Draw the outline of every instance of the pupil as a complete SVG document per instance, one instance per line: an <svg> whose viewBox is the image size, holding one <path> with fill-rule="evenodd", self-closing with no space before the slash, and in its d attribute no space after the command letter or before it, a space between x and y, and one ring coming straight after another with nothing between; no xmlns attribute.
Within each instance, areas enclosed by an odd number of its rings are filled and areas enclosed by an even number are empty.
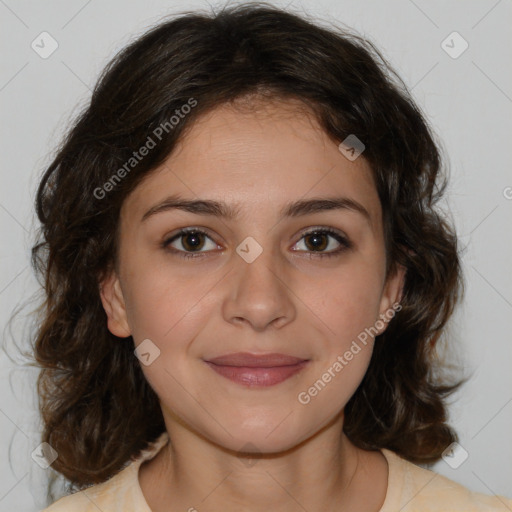
<svg viewBox="0 0 512 512"><path fill-rule="evenodd" d="M325 235L320 233L311 233L307 238L314 241L313 244L307 244L312 246L312 248L317 249L325 249L326 246L325 241ZM322 238L323 240L324 243L322 243Z"/></svg>
<svg viewBox="0 0 512 512"><path fill-rule="evenodd" d="M184 241L184 245L186 249L192 249L196 248L201 245L201 234L196 232L192 232L194 233L189 233L185 236ZM190 243L191 239L193 241Z"/></svg>

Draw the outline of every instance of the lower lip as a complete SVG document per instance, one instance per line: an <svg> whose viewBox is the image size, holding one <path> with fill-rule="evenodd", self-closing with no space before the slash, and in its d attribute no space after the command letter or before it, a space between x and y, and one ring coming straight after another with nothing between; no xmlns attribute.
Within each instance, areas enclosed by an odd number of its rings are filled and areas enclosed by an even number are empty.
<svg viewBox="0 0 512 512"><path fill-rule="evenodd" d="M302 370L307 365L308 361L304 361L294 365L274 367L242 367L217 365L207 361L206 362L209 366L220 375L234 382L250 387L264 387L276 385L288 379Z"/></svg>

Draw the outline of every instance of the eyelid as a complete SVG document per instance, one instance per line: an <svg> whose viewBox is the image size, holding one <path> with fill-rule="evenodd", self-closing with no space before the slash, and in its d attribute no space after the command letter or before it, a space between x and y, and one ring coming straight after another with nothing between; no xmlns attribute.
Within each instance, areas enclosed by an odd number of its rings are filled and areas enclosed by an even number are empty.
<svg viewBox="0 0 512 512"><path fill-rule="evenodd" d="M299 232L300 237L303 237L304 235L311 234L315 232L324 232L336 235L343 239L348 243L350 241L348 236L342 231L336 228L328 226L317 225L319 226L310 226L304 229Z"/></svg>

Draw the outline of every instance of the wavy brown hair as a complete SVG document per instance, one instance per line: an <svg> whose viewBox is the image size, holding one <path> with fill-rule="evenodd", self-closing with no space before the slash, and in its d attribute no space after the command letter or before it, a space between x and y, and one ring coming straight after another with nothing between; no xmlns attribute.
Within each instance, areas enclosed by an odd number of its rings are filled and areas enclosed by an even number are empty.
<svg viewBox="0 0 512 512"><path fill-rule="evenodd" d="M363 156L371 166L382 207L388 274L401 264L406 270L401 310L377 340L367 374L345 408L344 431L354 444L365 449L387 448L416 463L433 463L457 436L447 423L446 398L464 381L448 382L441 372L437 342L463 290L456 235L436 204L447 187L441 150L426 119L403 82L371 42L339 26L315 23L262 2L222 8L218 13L187 12L163 21L130 44L107 65L94 89L90 102L78 117L40 181L35 205L41 228L32 251L32 265L46 293L34 346L34 358L41 370L38 382L39 404L44 427L41 438L59 452L52 467L78 489L107 480L166 430L158 399L144 376L132 345L109 333L97 283L116 265L120 207L129 193L170 154L180 138L199 116L223 104L254 96L269 100L297 99L311 111L327 134L338 143L354 133L366 146ZM106 192L104 184L146 143L147 137L193 98L197 103L134 168Z"/></svg>

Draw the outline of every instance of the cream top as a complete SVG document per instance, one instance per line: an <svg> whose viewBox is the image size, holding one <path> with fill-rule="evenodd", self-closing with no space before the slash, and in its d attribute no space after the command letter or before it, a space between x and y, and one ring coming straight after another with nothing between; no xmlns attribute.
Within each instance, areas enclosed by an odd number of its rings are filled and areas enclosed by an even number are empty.
<svg viewBox="0 0 512 512"><path fill-rule="evenodd" d="M390 450L381 449L389 465L387 493L385 500L379 512L508 512L512 511L512 499L501 496L491 496L471 491L465 487L439 474L416 465L402 458ZM168 433L164 432L150 447L118 473L107 481L61 498L41 512L152 512L147 503L141 489L138 478L139 468L143 461L152 459L169 441Z"/></svg>

